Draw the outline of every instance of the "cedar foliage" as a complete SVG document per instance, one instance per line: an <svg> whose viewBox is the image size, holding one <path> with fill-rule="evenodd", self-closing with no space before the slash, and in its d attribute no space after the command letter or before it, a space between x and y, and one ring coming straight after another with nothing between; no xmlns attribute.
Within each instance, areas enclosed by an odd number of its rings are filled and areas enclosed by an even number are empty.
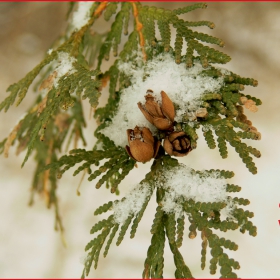
<svg viewBox="0 0 280 280"><path fill-rule="evenodd" d="M196 131L201 128L209 149L217 148L222 158L227 158L228 143L234 148L249 171L256 175L257 169L251 156L260 157L260 151L244 143L244 139L260 140L260 134L244 114L244 100L254 101L255 106L261 105L261 100L243 93L245 86L257 86L257 81L251 78L242 77L230 71L222 71L214 66L215 63L225 64L231 59L228 55L208 45L223 47L224 43L221 39L192 30L199 25L214 29L214 23L207 21L190 22L179 17L197 8L206 8L206 4L198 3L171 11L166 9L147 6L138 2L93 2L89 20L84 26L70 34L65 34L39 64L22 79L8 88L9 94L0 105L0 111L7 111L14 103L19 106L38 74L42 77L33 88L38 94L35 101L7 138L0 143L0 152L7 156L10 146L17 145L17 154L26 150L23 166L33 152L37 165L33 179L30 204L32 204L36 193L43 193L48 201L48 207L55 207L56 227L63 231L56 195L57 181L67 170L75 166L74 176L83 170L89 174L88 180L99 178L95 188L99 188L104 184L113 193L118 194L121 182L135 166L135 160L129 157L124 148L116 146L112 140L102 134L101 130L109 124L117 110L122 90L130 85L130 78L119 71L118 66L119 61L133 61L136 52L141 49L144 61L148 61L160 54L166 52L170 53L177 64L184 63L187 68L191 68L195 62L199 61L205 70L200 74L214 78L223 77L225 83L219 92L207 92L202 97L202 108L207 108L208 116L197 119L192 127L189 122L190 116L188 111L185 115L185 120L176 124L176 130L185 132L190 139L192 149L196 149L198 136ZM144 180L140 182L139 189L145 184L149 185L150 191L139 212L129 216L122 225L115 222L113 214L94 225L89 233L97 235L85 246L88 253L82 277L88 276L91 267L97 268L99 257L103 246L103 254L105 258L113 241L119 246L131 224L130 237L133 238L152 194L156 194L158 204L151 230L151 241L144 264L143 278L164 278L164 249L167 244L174 256L175 278L193 278L190 268L186 265L179 249L187 232L190 239L194 239L199 231L202 239L201 262L201 269L206 268L206 251L210 250L210 273L215 274L219 266L221 278L236 278L240 263L228 256L224 249L236 251L239 246L233 242L218 236L217 231L239 230L243 233L247 232L254 237L257 233L256 228L249 219L253 217L253 213L242 208L250 203L247 199L228 196L227 201L210 203L199 202L183 197L179 200L184 214L176 220L174 213L167 213L162 210L162 201L166 194L164 190L155 186L154 182L164 172L165 168L174 168L180 163L161 149ZM77 149L77 142L80 138L87 145L83 133L86 125L83 115L82 101L86 99L95 110L94 117L99 125L95 133L97 141L91 150ZM58 79L55 86L53 82L56 77L55 63L59 63L60 55L66 53L73 60L72 69ZM91 31L91 27L101 15L107 21L113 18L113 22L107 33L101 34ZM109 97L106 106L97 108L102 89L109 81ZM99 215L110 211L119 200L107 202L95 210L94 214ZM229 203L234 205L230 218L222 219L221 212ZM108 60L112 54L116 59L106 72L101 71L104 60ZM221 178L232 178L233 172L222 170L209 170L208 173L218 172ZM239 192L241 188L237 185L227 184L227 193ZM76 148L61 156L63 143L67 150L72 140ZM171 33L173 29L175 33L175 44L171 47ZM77 4L70 3L69 17ZM187 45L186 52L182 53L183 42ZM159 30L160 38L156 38L156 26ZM130 20L135 23L132 29L129 25ZM197 174L203 173L192 170Z"/></svg>

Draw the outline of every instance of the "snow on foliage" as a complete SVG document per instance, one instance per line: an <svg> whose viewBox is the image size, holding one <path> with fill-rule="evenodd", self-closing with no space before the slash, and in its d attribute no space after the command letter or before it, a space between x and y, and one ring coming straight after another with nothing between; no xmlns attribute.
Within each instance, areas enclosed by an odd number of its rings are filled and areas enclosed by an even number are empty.
<svg viewBox="0 0 280 280"><path fill-rule="evenodd" d="M147 184L142 184L136 186L126 195L125 200L121 201L114 202L113 207L114 214L114 218L115 222L119 224L123 224L128 217L133 214L137 214L141 209L147 197L147 196L151 194L151 189L149 185Z"/></svg>
<svg viewBox="0 0 280 280"><path fill-rule="evenodd" d="M220 176L219 172L214 172L210 173L206 172L202 172L199 174L195 173L192 169L182 164L177 167L175 167L162 173L161 178L158 179L156 185L166 190L164 199L161 203L162 205L162 209L167 213L175 213L175 219L181 216L183 212L182 206L180 202L192 199L196 202L226 202L227 198L226 187L227 183L225 179Z"/></svg>
<svg viewBox="0 0 280 280"><path fill-rule="evenodd" d="M158 102L161 103L160 93L163 89L169 97L178 107L176 111L175 121L181 121L186 112L194 112L201 106L201 97L204 93L211 92L215 92L219 90L223 83L223 77L215 79L211 77L200 75L204 69L199 62L196 62L192 68L186 68L184 63L176 64L173 57L170 54L166 53L160 55L144 64L141 60L137 59L133 61L125 62L120 62L118 66L119 70L131 78L131 86L123 90L119 104L118 110L110 125L101 132L110 138L118 146L125 146L127 143L126 129L132 129L137 125L141 127L148 127L154 133L155 129L145 118L137 106L137 102L145 103L145 96L148 89L153 90L153 94Z"/></svg>
<svg viewBox="0 0 280 280"><path fill-rule="evenodd" d="M54 83L54 87L57 87L58 85L58 80L63 76L68 73L70 74L75 72L76 71L73 67L73 63L77 62L75 61L77 60L73 57L70 57L68 53L64 52L59 52L58 55L57 63L58 63L55 67L56 76L55 77Z"/></svg>
<svg viewBox="0 0 280 280"><path fill-rule="evenodd" d="M78 4L78 8L73 14L71 25L72 25L74 30L72 31L76 31L78 30L85 25L86 25L90 18L90 9L94 3L93 1L85 1L83 2L79 2Z"/></svg>
<svg viewBox="0 0 280 280"><path fill-rule="evenodd" d="M224 216L231 218L230 213L234 206L233 203L228 202L226 189L227 183L226 179L222 178L219 172L201 172L198 174L188 167L182 164L171 169L165 169L155 183L155 187L164 189L165 193L164 200L160 203L163 211L169 214L174 212L175 216L175 219L179 218L183 213L182 203L192 198L196 202L225 202L229 204L223 212ZM125 200L114 203L113 207L115 223L123 224L128 217L133 214L137 214L141 209L147 197L152 192L148 184L142 184L135 187L126 195Z"/></svg>

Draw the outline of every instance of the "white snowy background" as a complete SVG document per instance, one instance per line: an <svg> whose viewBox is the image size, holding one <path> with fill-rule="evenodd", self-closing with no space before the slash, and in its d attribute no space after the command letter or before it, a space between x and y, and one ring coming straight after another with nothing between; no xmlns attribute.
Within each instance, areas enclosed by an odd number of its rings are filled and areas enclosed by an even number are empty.
<svg viewBox="0 0 280 280"><path fill-rule="evenodd" d="M245 87L245 93L258 97L264 102L257 113L246 112L249 118L262 134L262 141L246 141L261 151L262 157L255 160L259 172L256 176L248 172L241 160L230 147L228 159L221 159L218 150L209 150L202 136L199 140L198 147L182 160L185 164L196 169L206 169L215 168L233 170L236 175L230 182L241 186L242 190L239 195L250 200L251 204L244 208L256 213L253 222L258 228L258 235L254 237L237 232L228 232L222 235L236 242L239 246L238 251L229 251L229 256L238 260L242 268L236 273L243 278L275 278L280 276L280 227L277 222L280 217L280 149L279 145L280 103L280 52L280 3L209 3L207 10L197 10L186 15L187 20L211 20L217 25L213 31L205 27L196 29L223 39L226 45L222 50L231 56L232 60L225 67L242 76L254 78L260 82L257 88ZM67 248L63 246L59 233L54 231L54 216L53 209L47 210L43 199L37 196L34 206L28 207L29 194L34 166L32 156L23 169L19 168L25 154L16 157L12 148L8 159L0 157L0 277L43 278L79 278L83 269L84 247L92 237L89 233L91 226L104 216L94 216L93 212L99 205L116 198L106 188L95 190L95 183L84 180L81 189L81 196L76 196L76 189L81 177L72 177L71 170L61 178L58 192L61 212L65 229ZM0 10L0 101L6 97L5 89L11 84L16 82L41 61L44 54L51 46L52 41L64 30L67 3L7 3L1 2ZM90 272L90 278L140 278L143 270L143 265L151 237L150 230L156 206L152 198L134 239L130 240L128 234L119 247L112 245L106 258L100 257L98 269ZM201 240L199 236L193 240L188 239L186 232L181 251L194 276L198 278L209 277L208 265L204 271L200 271L200 260ZM30 91L26 98L18 108L14 106L6 113L0 113L0 135L3 140L36 96ZM125 181L120 185L121 196L141 180L151 164L147 163L132 171ZM174 277L173 257L166 246L164 276L169 279ZM90 149L93 142L94 120L90 120L86 134ZM149 2L149 5L172 8L179 8L186 3L161 3ZM109 30L101 20L95 29L102 32ZM85 115L88 121L89 106L85 105Z"/></svg>

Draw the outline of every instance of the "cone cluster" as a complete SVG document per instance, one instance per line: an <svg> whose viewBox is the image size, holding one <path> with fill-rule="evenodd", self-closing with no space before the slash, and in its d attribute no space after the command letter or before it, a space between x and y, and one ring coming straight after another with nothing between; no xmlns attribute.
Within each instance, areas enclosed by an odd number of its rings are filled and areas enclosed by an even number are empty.
<svg viewBox="0 0 280 280"><path fill-rule="evenodd" d="M192 149L190 139L186 133L182 131L174 131L174 125L175 111L174 104L165 92L161 91L161 96L162 102L160 104L156 101L152 90L148 90L145 97L146 101L145 104L138 102L138 107L148 121L152 124L160 131L164 133L164 137L163 148L169 155L182 157L188 154ZM128 129L127 132L129 146L126 146L126 150L131 157L137 161L145 163L156 156L161 145L161 143L151 132L146 126L141 128L137 126L133 129Z"/></svg>

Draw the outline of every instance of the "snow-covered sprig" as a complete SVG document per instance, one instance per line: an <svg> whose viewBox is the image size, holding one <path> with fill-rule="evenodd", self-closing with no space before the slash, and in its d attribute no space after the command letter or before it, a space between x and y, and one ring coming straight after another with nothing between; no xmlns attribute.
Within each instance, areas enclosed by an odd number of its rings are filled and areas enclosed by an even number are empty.
<svg viewBox="0 0 280 280"><path fill-rule="evenodd" d="M227 183L225 178L221 177L220 172L202 172L198 173L182 164L181 164L176 167L167 169L163 171L157 182L157 187L164 189L165 193L163 200L160 202L162 209L165 213L175 214L175 219L181 218L184 212L183 207L183 203L191 199L196 202L200 202L211 203L215 202L219 203L226 202L227 196L226 187Z"/></svg>
<svg viewBox="0 0 280 280"><path fill-rule="evenodd" d="M224 64L231 60L229 56L205 44L213 44L223 48L224 42L220 39L191 29L197 26L215 27L211 21L189 22L178 17L197 8L205 8L206 4L198 3L171 11L166 9L143 5L139 2L71 2L68 15L71 19L69 27L40 63L22 79L8 88L10 94L0 105L0 110L7 109L16 102L19 106L36 77L44 72L35 89L39 96L28 112L11 131L10 135L0 143L0 151L7 155L10 147L18 141L18 151L27 150L23 165L32 153L36 152L37 167L33 183L31 203L36 192L44 194L48 206L54 205L57 225L63 231L56 198L57 180L66 170L80 163L73 175L83 171L89 173L89 181L98 178L96 189L104 185L114 193L119 194L119 184L138 163L153 160L151 169L143 181L136 185L120 200L107 202L95 211L96 215L112 210L113 214L93 226L91 234L102 231L85 246L89 252L85 262L84 276L88 274L93 262L96 269L102 247L107 242L104 251L105 257L114 238L118 231L117 246L121 243L128 228L132 222L130 237L133 238L152 194L156 191L157 208L151 230L152 238L145 262L143 278L163 278L165 240L173 253L176 268L175 278L192 278L192 274L179 250L183 241L186 216L189 223L189 238L193 239L201 231L202 245L201 269L205 268L207 247L211 247L210 273L215 274L219 264L222 278L238 277L233 270L239 268L238 262L229 258L222 248L237 250L237 244L218 236L213 230L227 231L239 229L243 233L247 230L251 236L256 236L256 228L249 219L254 214L244 210L238 205L248 205L250 200L229 196L228 193L240 191L240 187L227 183L226 179L233 177L233 172L218 170L195 171L179 163L174 157L186 156L197 147L198 129L202 127L207 144L212 149L218 146L222 159L227 157L227 142L235 149L251 173L255 174L257 170L250 156L261 157L258 150L241 142L242 139L260 140L261 135L244 113L244 109L256 112L261 101L242 92L246 85L257 86L257 80L241 77L231 71L212 66L216 63ZM89 98L90 107L97 108L102 89L109 83L109 96L107 104L95 111L98 126L94 133L97 139L96 145L90 150L76 149L77 140L82 138L84 145L83 129L85 125L81 100ZM106 22L115 15L108 33L102 34L90 28L103 12ZM74 135L74 151L57 159L67 135L69 144ZM103 61L109 59L111 51L116 58L104 73ZM175 44L171 45L171 31L175 33ZM182 53L183 42L186 44L186 52ZM130 17L134 22L134 26L129 27ZM156 26L160 32L156 38ZM97 65L95 70L91 70L92 65Z"/></svg>
<svg viewBox="0 0 280 280"><path fill-rule="evenodd" d="M90 250L88 256L83 276L87 275L93 262L96 269L101 248L108 237L104 253L106 255L114 237L119 229L119 235L116 244L120 244L132 220L131 239L135 234L136 230L154 190L156 189L158 205L151 230L153 236L145 264L143 275L148 278L162 275L163 262L164 234L167 238L174 258L183 258L178 249L182 244L184 232L186 215L189 221L189 239L196 238L197 231L201 231L202 243L202 268L205 267L206 247L210 245L212 258L209 262L221 265L222 276L236 277L236 274L231 270L240 268L238 262L230 260L222 247L237 251L238 246L233 242L224 239L213 233L212 229L219 229L220 231L235 230L239 228L241 232L248 231L250 235L256 236L256 227L247 219L253 217L253 213L244 210L237 206L250 204L248 200L240 198L230 198L229 192L240 191L240 187L228 184L227 179L233 176L233 172L221 170L212 170L196 171L189 168L168 156L162 156L153 163L152 170L140 184L135 186L120 200L102 205L95 211L95 215L104 213L111 210L113 214L93 226L91 233L102 232L87 244L86 250ZM176 275L187 276L192 275L186 265L180 266L175 262L177 269ZM216 270L212 265L211 272L215 274ZM155 251L158 257L154 258Z"/></svg>
<svg viewBox="0 0 280 280"><path fill-rule="evenodd" d="M244 114L243 105L250 110L257 111L256 105L261 105L261 101L241 93L245 85L256 85L256 80L242 78L226 70L212 67L204 68L199 61L195 61L192 68L186 68L183 62L179 64L175 63L173 53L161 53L146 62L139 61L139 53L134 52L133 57L138 59L120 62L116 66L116 70L129 79L129 85L122 88L118 104L111 115L110 120L101 132L112 140L116 146L126 147L127 143L127 136L123 131L129 131L135 127L146 127L161 141L167 137L173 139L168 133L160 133L164 130L186 135L186 147L190 145L191 150L196 148L198 136L196 130L202 126L208 146L212 149L216 147L213 130L217 136L219 151L223 159L227 157L227 149L226 142L233 146L242 159L249 171L256 175L257 171L255 164L249 154L260 157L260 152L256 149L241 142L242 139L260 140L261 135ZM166 99L171 100L175 108L175 115L171 118L162 106ZM168 118L171 126L163 128L161 114ZM177 155L171 151L165 148L166 152L171 155ZM146 108L142 104L146 99ZM189 153L189 148L185 151L185 155ZM149 111L151 106L155 108ZM234 130L241 129L241 131Z"/></svg>
<svg viewBox="0 0 280 280"><path fill-rule="evenodd" d="M136 126L147 127L153 132L156 132L155 128L145 118L137 106L138 102L144 103L147 90L152 89L153 95L157 101L161 101L160 93L162 90L166 92L174 104L177 105L175 121L180 122L187 112L195 112L202 104L201 98L204 93L209 92L218 92L223 83L223 78L214 79L211 77L199 74L204 70L199 62L195 64L192 68L186 69L184 63L176 64L171 54L167 53L163 53L153 59L148 61L143 67L135 67L132 62L119 63L118 67L120 72L130 77L131 86L123 89L119 103L117 112L113 118L111 124L101 132L112 139L116 145L124 147L127 143L126 135L121 132Z"/></svg>
<svg viewBox="0 0 280 280"><path fill-rule="evenodd" d="M95 215L101 214L111 209L115 212L106 219L102 220L93 226L90 233L93 234L98 231L103 230L100 234L87 244L86 251L90 250L88 253L87 260L82 277L88 274L93 262L95 268L97 268L100 252L108 236L107 243L104 250L103 256L106 257L108 251L115 236L119 229L119 234L115 245L120 245L129 226L132 222L130 237L134 237L139 223L142 217L153 192L153 187L143 182L142 183L134 187L123 199L112 202L112 201L101 206L95 211Z"/></svg>
<svg viewBox="0 0 280 280"><path fill-rule="evenodd" d="M81 29L84 25L86 25L91 18L92 7L94 3L94 1L82 1L78 3L78 5L77 10L73 12L71 23L70 23L72 27L73 31L77 31Z"/></svg>

